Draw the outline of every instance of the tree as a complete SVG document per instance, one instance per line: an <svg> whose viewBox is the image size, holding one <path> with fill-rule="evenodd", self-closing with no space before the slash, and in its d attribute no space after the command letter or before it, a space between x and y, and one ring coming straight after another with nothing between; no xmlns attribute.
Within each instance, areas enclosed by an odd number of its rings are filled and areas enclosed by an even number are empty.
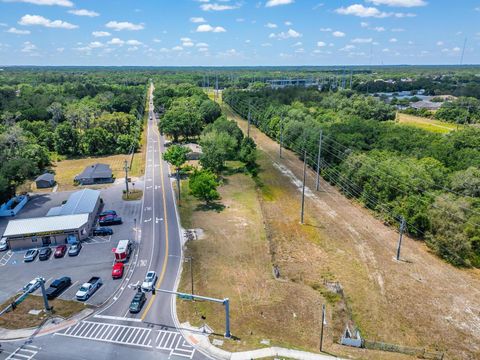
<svg viewBox="0 0 480 360"><path fill-rule="evenodd" d="M58 102L53 102L47 109L48 113L52 115L51 122L54 127L55 126L63 119L63 109L62 105Z"/></svg>
<svg viewBox="0 0 480 360"><path fill-rule="evenodd" d="M24 180L38 172L38 169L36 165L32 160L23 158L15 158L8 161L2 165L1 176L8 180L13 191L15 194L16 187L21 184Z"/></svg>
<svg viewBox="0 0 480 360"><path fill-rule="evenodd" d="M207 124L213 123L216 120L221 116L221 111L220 107L217 103L212 101L208 99L208 100L203 101L200 106L199 111L204 122Z"/></svg>
<svg viewBox="0 0 480 360"><path fill-rule="evenodd" d="M201 138L200 143L202 147L202 154L200 158L200 163L204 169L208 169L217 174L224 168L224 164L226 160L234 158L236 149L238 145L236 139L224 132L218 132L214 130L205 134Z"/></svg>
<svg viewBox="0 0 480 360"><path fill-rule="evenodd" d="M190 193L192 195L198 199L205 201L208 204L215 200L217 200L221 197L217 191L217 188L219 184L215 175L211 171L207 170L198 170L196 169L190 177L189 183Z"/></svg>
<svg viewBox="0 0 480 360"><path fill-rule="evenodd" d="M179 98L173 102L170 108L160 120L159 125L161 131L166 134L173 137L174 142L178 142L180 136L187 138L199 135L202 127L202 121L197 108L192 100L187 98Z"/></svg>
<svg viewBox="0 0 480 360"><path fill-rule="evenodd" d="M186 155L191 151L187 147L176 145L171 145L164 154L163 158L169 163L176 167L176 173L178 192L178 197L180 201L180 195L181 191L180 186L180 176L179 172L182 165L186 162L187 158Z"/></svg>
<svg viewBox="0 0 480 360"><path fill-rule="evenodd" d="M79 144L80 136L77 130L68 122L65 122L59 125L58 125L55 131L55 148L58 153L62 155L79 155Z"/></svg>
<svg viewBox="0 0 480 360"><path fill-rule="evenodd" d="M452 189L463 194L467 196L476 197L480 197L480 168L472 166L465 170L454 173L451 177L451 183Z"/></svg>
<svg viewBox="0 0 480 360"><path fill-rule="evenodd" d="M82 149L85 154L94 155L102 155L111 154L114 150L115 142L114 138L112 134L106 130L100 127L94 127L96 128L87 129L81 139L81 145Z"/></svg>
<svg viewBox="0 0 480 360"><path fill-rule="evenodd" d="M256 150L256 145L252 138L247 137L242 140L240 147L239 159L243 162L244 162L248 170L251 171L255 169L256 167L256 161L257 157Z"/></svg>

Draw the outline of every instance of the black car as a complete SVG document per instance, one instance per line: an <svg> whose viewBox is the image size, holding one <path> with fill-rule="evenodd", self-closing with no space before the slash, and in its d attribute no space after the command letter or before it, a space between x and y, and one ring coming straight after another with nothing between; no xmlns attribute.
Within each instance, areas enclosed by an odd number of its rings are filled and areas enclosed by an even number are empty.
<svg viewBox="0 0 480 360"><path fill-rule="evenodd" d="M96 236L94 235L100 236L111 235L113 234L113 230L111 228L105 227L98 227L94 229L93 230L93 235Z"/></svg>
<svg viewBox="0 0 480 360"><path fill-rule="evenodd" d="M71 256L77 256L79 254L82 247L81 243L77 242L77 243L71 245L68 251L68 255Z"/></svg>
<svg viewBox="0 0 480 360"><path fill-rule="evenodd" d="M122 218L117 216L107 216L101 219L100 218L99 225L102 226L115 225L122 224Z"/></svg>
<svg viewBox="0 0 480 360"><path fill-rule="evenodd" d="M112 216L113 214L113 216L117 215L115 210L108 210L101 212L99 215L100 219L102 217L108 216Z"/></svg>
<svg viewBox="0 0 480 360"><path fill-rule="evenodd" d="M133 298L130 305L129 309L130 313L139 313L141 310L143 306L146 301L146 297L145 293L141 292L137 292Z"/></svg>
<svg viewBox="0 0 480 360"><path fill-rule="evenodd" d="M49 259L52 253L52 251L50 247L47 247L40 249L39 254L39 259L40 261L44 261Z"/></svg>
<svg viewBox="0 0 480 360"><path fill-rule="evenodd" d="M52 299L58 296L66 289L71 285L71 278L69 277L63 277L53 281L49 288L46 290L46 294L48 299Z"/></svg>

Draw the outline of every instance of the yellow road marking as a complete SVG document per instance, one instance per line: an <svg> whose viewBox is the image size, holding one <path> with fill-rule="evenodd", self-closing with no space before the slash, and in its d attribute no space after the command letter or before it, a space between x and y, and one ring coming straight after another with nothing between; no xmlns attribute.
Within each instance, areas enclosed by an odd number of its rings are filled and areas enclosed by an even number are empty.
<svg viewBox="0 0 480 360"><path fill-rule="evenodd" d="M158 287L161 287L162 282L165 275L167 266L168 258L168 249L169 245L168 230L168 219L166 203L164 180L163 163L162 165L163 159L163 155L161 151L160 142L160 134L157 126L154 125L154 130L158 135L158 147L160 159L160 169L162 184L161 183L163 202L164 211L165 233L165 254L161 273L160 274L158 283ZM142 315L141 320L143 321L147 315L155 299L156 295L152 295Z"/></svg>

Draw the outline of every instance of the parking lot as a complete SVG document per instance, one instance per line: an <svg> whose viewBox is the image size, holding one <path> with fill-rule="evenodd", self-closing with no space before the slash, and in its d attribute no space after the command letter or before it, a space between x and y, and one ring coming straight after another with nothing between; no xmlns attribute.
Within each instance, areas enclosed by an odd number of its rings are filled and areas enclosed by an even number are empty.
<svg viewBox="0 0 480 360"><path fill-rule="evenodd" d="M88 299L87 304L98 306L105 302L123 280L112 280L111 271L114 260L112 249L116 247L119 240L126 239L135 240L135 218L138 225L141 207L141 201L134 201L126 202L121 199L123 185L114 185L109 188L101 190L101 197L104 203L103 210L115 210L122 219L124 224L111 226L114 235L108 236L92 236L82 243L82 248L78 256L71 257L67 254L62 258L54 258L53 253L47 261L40 261L38 255L34 262L24 263L23 258L26 250L16 251L5 251L0 253L0 271L2 275L2 280L0 284L0 303L5 301L20 290L24 285L37 276L45 278L47 288L56 277L69 276L72 280L72 285L59 297L66 300L73 300L77 291L81 284L87 281L93 276L98 276L102 277L103 285ZM25 207L15 219L44 216L52 206L60 206L63 201L67 199L71 192L63 192L61 193L54 193L33 195ZM0 234L3 234L9 219L0 218ZM34 294L40 294L40 288Z"/></svg>

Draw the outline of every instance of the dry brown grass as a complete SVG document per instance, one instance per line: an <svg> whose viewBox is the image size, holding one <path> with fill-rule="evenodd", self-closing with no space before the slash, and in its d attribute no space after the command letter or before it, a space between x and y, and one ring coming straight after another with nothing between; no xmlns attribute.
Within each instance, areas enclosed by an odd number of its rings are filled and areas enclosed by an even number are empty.
<svg viewBox="0 0 480 360"><path fill-rule="evenodd" d="M43 311L38 315L32 315L27 313L31 310L40 310L44 309L43 297L30 294L22 303L18 305L16 309L5 314L0 317L0 327L8 329L19 329L35 327L39 325L47 318L47 314ZM51 313L52 316L66 318L65 319L70 317L86 308L85 304L75 301L69 301L58 299L49 300L49 304L54 307ZM0 306L1 310L9 304L18 296L13 297Z"/></svg>
<svg viewBox="0 0 480 360"><path fill-rule="evenodd" d="M429 131L439 133L448 133L464 126L441 121L412 115L397 112L397 118L399 123L402 124L419 128Z"/></svg>
<svg viewBox="0 0 480 360"><path fill-rule="evenodd" d="M344 197L334 188L322 182L323 191L306 200L306 226L299 229L294 220L299 219L300 193L287 177L282 175L277 169L271 170L272 160L291 170L297 179L301 179L302 163L292 152L286 151L283 161L278 159L278 145L253 127L251 133L257 144L265 153L268 159L260 159L263 171L260 175L267 187L264 193L264 219L275 240L276 261L283 276L298 284L317 288L323 278L339 281L344 289L353 318L365 337L371 340L387 342L408 346L442 350L446 350L449 358L458 359L477 359L480 355L480 306L478 299L480 292L480 271L457 269L430 253L423 243L406 238L402 250L402 256L405 262L396 262L394 258L398 236L397 232L376 219L365 209ZM307 186L314 188L314 174L309 171ZM363 358L371 358L375 352L354 353ZM342 354L348 350L332 344L332 350ZM246 122L235 117L242 128L246 128ZM335 336L338 336L339 327L334 320ZM341 314L334 311L334 319Z"/></svg>

